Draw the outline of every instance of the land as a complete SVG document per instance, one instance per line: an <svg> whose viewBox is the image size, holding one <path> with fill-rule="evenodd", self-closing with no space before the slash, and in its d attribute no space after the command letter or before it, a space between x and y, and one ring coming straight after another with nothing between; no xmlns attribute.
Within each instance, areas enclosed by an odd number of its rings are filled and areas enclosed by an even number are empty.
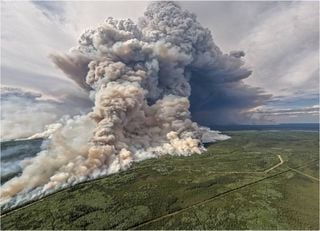
<svg viewBox="0 0 320 231"><path fill-rule="evenodd" d="M1 142L1 179L1 184L3 184L7 181L19 174L21 173L22 169L18 166L16 166L14 170L12 169L9 172L5 171L6 166L11 165L11 169L13 166L12 162L20 161L26 158L30 158L34 156L39 152L41 151L41 147L43 143L43 139L41 138L35 138L37 139L27 140L17 140L7 141Z"/></svg>
<svg viewBox="0 0 320 231"><path fill-rule="evenodd" d="M135 164L128 170L96 180L76 185L19 208L9 211L2 211L1 230L17 229L148 229L282 229L306 229L319 230L319 132L277 131L227 131L232 139L209 145L207 151L201 155L195 154L188 157L164 156L157 159L151 159Z"/></svg>

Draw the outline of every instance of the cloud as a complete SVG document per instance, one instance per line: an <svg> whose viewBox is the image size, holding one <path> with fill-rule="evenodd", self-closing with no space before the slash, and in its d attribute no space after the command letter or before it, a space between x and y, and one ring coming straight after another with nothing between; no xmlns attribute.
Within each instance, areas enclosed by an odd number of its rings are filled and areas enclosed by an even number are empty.
<svg viewBox="0 0 320 231"><path fill-rule="evenodd" d="M68 95L68 98L62 98L58 100L56 98L44 95L38 92L23 89L7 87L1 87L1 140L7 140L28 137L36 133L42 132L46 127L46 125L56 122L64 115L70 115L81 114L87 111L83 109L83 105L75 103L76 97Z"/></svg>
<svg viewBox="0 0 320 231"><path fill-rule="evenodd" d="M313 105L315 106L298 108L280 109L265 108L263 109L259 108L254 110L254 113L265 114L263 115L274 116L282 116L286 115L293 116L297 116L301 114L306 114L319 115L319 105Z"/></svg>
<svg viewBox="0 0 320 231"><path fill-rule="evenodd" d="M302 87L309 90L313 89L317 90L318 85L319 37L319 3L315 1L307 2L297 1L295 2L198 2L181 2L182 5L197 14L200 22L212 30L215 40L225 51L230 51L236 48L243 50L246 54L245 58L248 65L253 72L251 76L244 81L251 85L263 88L267 92L276 95L293 95L295 90ZM286 87L285 91L281 90Z"/></svg>
<svg viewBox="0 0 320 231"><path fill-rule="evenodd" d="M265 12L272 10L276 10L277 5L285 4L281 2L253 1L248 2L246 1L182 1L178 3L185 8L195 13L202 25L209 28L213 33L214 39L221 49L227 52L231 51L235 49L239 49L239 43L247 37L249 31L258 26L265 16ZM241 47L246 52L247 47Z"/></svg>
<svg viewBox="0 0 320 231"><path fill-rule="evenodd" d="M1 6L3 14L1 16L2 25L1 30L1 52L2 60L1 67L6 67L16 69L22 72L25 71L45 75L49 72L52 76L61 77L61 73L50 63L49 54L54 51L67 49L75 40L76 35L71 26L61 24L60 22L54 21L44 15L35 5L30 2L3 2Z"/></svg>
<svg viewBox="0 0 320 231"><path fill-rule="evenodd" d="M256 86L262 87L272 94L279 95L293 95L295 90L302 87L309 90L317 90L319 81L318 76L313 73L319 73L319 2L289 2L284 4L277 4L268 11L264 13L264 17L248 34L240 43L240 47L245 48L248 55L247 60L249 64L253 69L253 78L248 79L247 83Z"/></svg>
<svg viewBox="0 0 320 231"><path fill-rule="evenodd" d="M304 91L303 88L292 93L295 95L283 96L275 96L270 99L267 104L268 106L277 107L275 108L292 107L306 107L318 104L319 102L319 95L318 91Z"/></svg>
<svg viewBox="0 0 320 231"><path fill-rule="evenodd" d="M247 65L252 71L252 75L244 80L246 84L262 88L266 93L274 95L271 100L267 100L268 106L273 106L275 98L279 100L275 103L283 108L291 107L295 104L300 105L311 106L319 102L319 12L319 3L315 1L311 2L306 2L300 1L298 2L191 2L181 2L182 5L196 13L200 22L211 29L213 33L215 41L226 51L230 51L236 48L245 51L246 55L245 58ZM304 116L302 113L299 117L299 122L304 121ZM317 122L318 118L314 117L312 121ZM287 122L291 120L291 117L287 117ZM310 122L310 116L305 121ZM277 117L273 122L277 122ZM260 123L265 122L261 119Z"/></svg>
<svg viewBox="0 0 320 231"><path fill-rule="evenodd" d="M33 4L42 11L43 14L51 20L57 20L64 24L65 20L65 2L44 1L32 1Z"/></svg>
<svg viewBox="0 0 320 231"><path fill-rule="evenodd" d="M318 73L319 51L319 2L315 1L273 2L254 2L180 2L183 6L197 14L199 21L213 31L215 41L226 51L231 51L235 49L243 50L246 54L246 60L247 64L253 72L251 76L244 81L251 85L263 88L267 92L276 95L292 95L295 90L303 85L304 89L317 89L318 85L318 78L314 73ZM287 91L281 91L284 87Z"/></svg>
<svg viewBox="0 0 320 231"><path fill-rule="evenodd" d="M265 122L269 121L269 123L275 123L273 122L280 123L315 123L319 118L319 105L315 105L311 106L298 107L290 108L274 108L276 107L265 106L259 107L251 111L253 113L253 117L262 118Z"/></svg>

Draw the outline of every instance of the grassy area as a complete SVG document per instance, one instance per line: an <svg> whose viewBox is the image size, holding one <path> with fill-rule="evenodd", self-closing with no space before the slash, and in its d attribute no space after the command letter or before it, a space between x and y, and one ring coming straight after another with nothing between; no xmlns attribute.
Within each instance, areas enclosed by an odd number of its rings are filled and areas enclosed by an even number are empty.
<svg viewBox="0 0 320 231"><path fill-rule="evenodd" d="M5 214L2 218L1 229L319 229L319 181L307 177L290 169L293 168L317 178L319 177L318 152L319 146L317 133L305 132L229 132L233 139L210 145L207 152L201 155L194 155L187 157L164 156L160 158L147 160L136 164L127 171L90 182L80 184L54 194L20 209ZM285 160L284 164L266 174L265 170L279 163L278 154Z"/></svg>

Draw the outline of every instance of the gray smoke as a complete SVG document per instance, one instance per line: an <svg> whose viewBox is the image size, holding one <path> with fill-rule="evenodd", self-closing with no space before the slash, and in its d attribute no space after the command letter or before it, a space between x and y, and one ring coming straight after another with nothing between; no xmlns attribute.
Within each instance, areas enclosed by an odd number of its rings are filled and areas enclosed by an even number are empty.
<svg viewBox="0 0 320 231"><path fill-rule="evenodd" d="M230 105L238 106L237 110L254 107L260 101L258 89L252 89L240 82L252 73L244 67L243 52L233 52L229 55L223 54L213 41L210 31L202 27L197 21L195 15L181 9L177 4L170 2L151 3L137 25L129 19L119 20L108 18L98 28L89 30L82 34L76 47L67 54L52 55L52 61L81 87L90 90L90 95L95 104L92 112L85 116L81 116L66 120L51 136L49 147L32 160L25 164L22 175L7 182L2 188L2 199L7 203L15 196L23 200L21 195L30 195L28 191L34 189L31 194L39 196L56 189L85 180L127 169L133 162L166 154L187 156L193 153L200 153L204 151L202 141L211 142L228 138L228 137L200 126L191 120L190 103L192 112L198 120L205 111L208 123L213 121L216 115L211 113L214 108L218 108L217 116L221 116L222 105L227 105L226 111Z"/></svg>

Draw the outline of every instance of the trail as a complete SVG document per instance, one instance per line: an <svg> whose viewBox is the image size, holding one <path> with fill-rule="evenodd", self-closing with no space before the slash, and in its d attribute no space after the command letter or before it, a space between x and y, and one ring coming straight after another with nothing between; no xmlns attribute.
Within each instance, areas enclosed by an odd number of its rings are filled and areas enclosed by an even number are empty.
<svg viewBox="0 0 320 231"><path fill-rule="evenodd" d="M278 157L280 161L281 162L263 171L211 171L211 173L219 173L236 174L256 174L267 173L272 170L276 168L277 167L278 167L284 163L284 161L281 156L282 155L278 155Z"/></svg>
<svg viewBox="0 0 320 231"><path fill-rule="evenodd" d="M302 172L295 169L289 167L289 169L295 172L300 174L309 178L317 181L320 182L320 179L317 178Z"/></svg>
<svg viewBox="0 0 320 231"><path fill-rule="evenodd" d="M281 156L282 155L278 155L278 157L280 161L281 162L268 169L263 172L267 173L272 170L282 165L284 162Z"/></svg>

